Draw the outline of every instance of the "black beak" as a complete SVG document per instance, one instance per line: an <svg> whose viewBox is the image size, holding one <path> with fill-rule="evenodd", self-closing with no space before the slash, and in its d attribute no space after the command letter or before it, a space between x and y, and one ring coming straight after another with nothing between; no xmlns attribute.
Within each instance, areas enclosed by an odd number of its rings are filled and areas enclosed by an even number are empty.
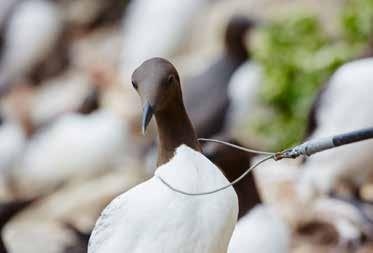
<svg viewBox="0 0 373 253"><path fill-rule="evenodd" d="M142 126L142 132L144 136L145 134L145 132L150 121L153 115L154 111L151 105L147 102L146 102L143 109Z"/></svg>

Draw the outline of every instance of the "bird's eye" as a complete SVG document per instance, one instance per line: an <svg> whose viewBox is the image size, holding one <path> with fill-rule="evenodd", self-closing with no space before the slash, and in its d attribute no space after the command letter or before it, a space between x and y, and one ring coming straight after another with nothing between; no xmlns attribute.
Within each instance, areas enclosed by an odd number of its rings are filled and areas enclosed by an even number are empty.
<svg viewBox="0 0 373 253"><path fill-rule="evenodd" d="M132 82L133 87L137 90L138 88L137 84L133 81Z"/></svg>
<svg viewBox="0 0 373 253"><path fill-rule="evenodd" d="M171 84L172 84L172 83L174 80L174 75L170 75L168 78L168 82L166 83Z"/></svg>

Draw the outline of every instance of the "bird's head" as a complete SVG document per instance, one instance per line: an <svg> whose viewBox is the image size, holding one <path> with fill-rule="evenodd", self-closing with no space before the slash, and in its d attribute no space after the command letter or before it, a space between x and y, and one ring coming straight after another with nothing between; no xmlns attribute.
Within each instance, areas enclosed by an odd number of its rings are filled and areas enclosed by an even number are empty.
<svg viewBox="0 0 373 253"><path fill-rule="evenodd" d="M231 18L228 23L226 28L225 35L225 46L228 53L237 57L242 57L246 58L248 53L247 52L247 43L246 43L249 39L250 33L255 27L259 25L259 21L253 19L249 19L248 17L240 15L236 15Z"/></svg>
<svg viewBox="0 0 373 253"><path fill-rule="evenodd" d="M143 133L145 133L147 127L153 115L163 110L168 107L172 106L173 102L182 101L181 95L180 80L176 68L168 61L161 58L151 58L139 66L134 72L132 76L132 85L138 93L141 99L143 108L142 127Z"/></svg>

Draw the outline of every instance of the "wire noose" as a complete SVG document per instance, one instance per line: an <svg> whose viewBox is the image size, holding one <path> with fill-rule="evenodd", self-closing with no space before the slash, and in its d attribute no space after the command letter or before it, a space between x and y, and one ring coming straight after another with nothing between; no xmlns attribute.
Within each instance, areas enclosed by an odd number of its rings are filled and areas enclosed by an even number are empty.
<svg viewBox="0 0 373 253"><path fill-rule="evenodd" d="M188 192L178 189L174 187L169 183L161 177L157 175L156 177L159 178L162 183L173 191L182 194L190 196L194 196L209 195L226 189L234 185L243 179L250 172L261 164L271 159L276 159L276 153L260 151L252 149L242 147L237 145L222 141L213 139L210 139L200 138L199 141L213 142L221 144L240 150L251 153L254 153L263 155L267 155L267 156L250 167L239 177L233 181L221 187L211 190L203 192L194 193Z"/></svg>
<svg viewBox="0 0 373 253"><path fill-rule="evenodd" d="M268 160L273 159L274 159L274 155L270 155L272 156L267 156L267 157L261 160L253 165L248 169L239 177L230 183L226 185L216 189L208 191L203 192L193 193L187 192L176 188L170 185L169 183L159 176L157 176L163 184L164 184L169 188L174 191L185 195L192 196L196 196L207 195L215 193L223 190L234 185L244 178L246 175L258 166Z"/></svg>

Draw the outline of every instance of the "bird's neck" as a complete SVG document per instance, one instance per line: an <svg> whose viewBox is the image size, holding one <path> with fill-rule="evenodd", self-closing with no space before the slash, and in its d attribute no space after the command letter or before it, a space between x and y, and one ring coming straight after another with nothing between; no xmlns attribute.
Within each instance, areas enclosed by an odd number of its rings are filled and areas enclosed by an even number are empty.
<svg viewBox="0 0 373 253"><path fill-rule="evenodd" d="M250 54L248 50L247 51L246 46L243 40L241 39L236 39L238 40L226 41L225 49L225 53L226 57L227 57L233 61L238 65L239 65L250 58Z"/></svg>
<svg viewBox="0 0 373 253"><path fill-rule="evenodd" d="M184 106L181 100L180 102L175 102L172 106L168 106L163 110L155 113L155 115L158 133L158 158L157 165L159 166L169 161L174 155L176 150L180 145L184 144L197 151L201 151L201 149L194 130L191 122L187 114Z"/></svg>

